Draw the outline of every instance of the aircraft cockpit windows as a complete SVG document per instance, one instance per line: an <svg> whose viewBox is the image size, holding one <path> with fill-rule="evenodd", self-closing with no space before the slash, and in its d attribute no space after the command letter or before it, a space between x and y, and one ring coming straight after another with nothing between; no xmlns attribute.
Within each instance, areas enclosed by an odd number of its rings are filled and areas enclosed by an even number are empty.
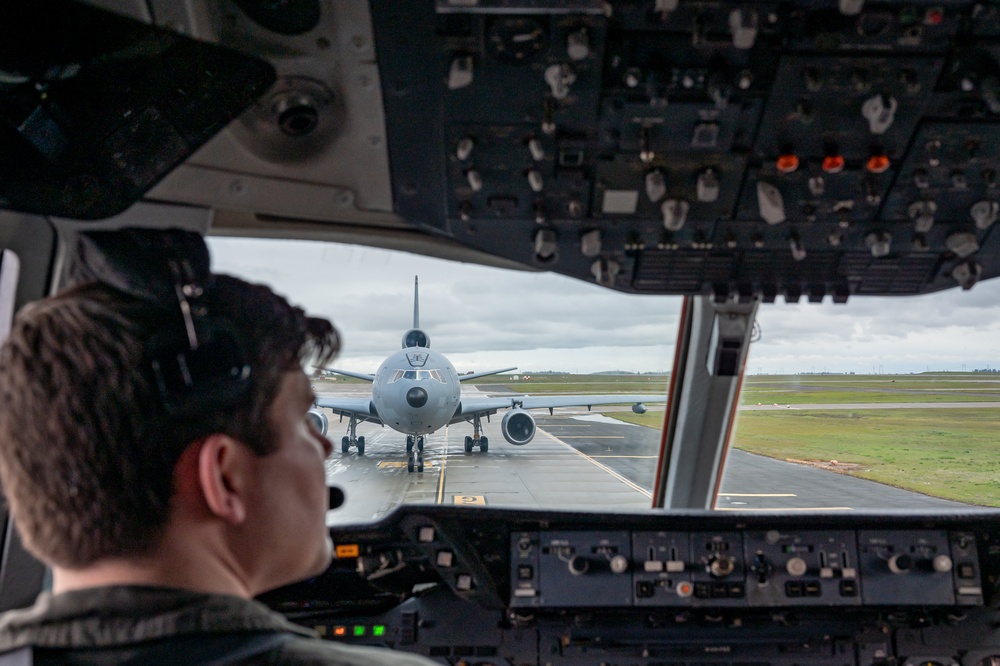
<svg viewBox="0 0 1000 666"><path fill-rule="evenodd" d="M396 370L388 383L394 383L402 379L413 380L434 380L444 384L444 378L439 370Z"/></svg>

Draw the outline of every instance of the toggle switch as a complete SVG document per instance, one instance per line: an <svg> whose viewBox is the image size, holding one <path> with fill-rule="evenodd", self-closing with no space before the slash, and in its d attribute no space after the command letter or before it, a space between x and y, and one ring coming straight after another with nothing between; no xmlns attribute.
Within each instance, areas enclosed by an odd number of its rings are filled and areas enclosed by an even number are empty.
<svg viewBox="0 0 1000 666"><path fill-rule="evenodd" d="M685 201L678 199L667 199L661 206L661 210L663 218L663 224L666 229L670 231L678 231L684 226L689 209L689 204Z"/></svg>
<svg viewBox="0 0 1000 666"><path fill-rule="evenodd" d="M717 175L713 169L707 168L698 175L696 185L697 201L710 203L718 200L720 192L720 184Z"/></svg>
<svg viewBox="0 0 1000 666"><path fill-rule="evenodd" d="M758 205L760 215L768 224L773 225L778 224L785 221L785 211L783 199L781 193L775 185L762 181L758 181L757 186Z"/></svg>

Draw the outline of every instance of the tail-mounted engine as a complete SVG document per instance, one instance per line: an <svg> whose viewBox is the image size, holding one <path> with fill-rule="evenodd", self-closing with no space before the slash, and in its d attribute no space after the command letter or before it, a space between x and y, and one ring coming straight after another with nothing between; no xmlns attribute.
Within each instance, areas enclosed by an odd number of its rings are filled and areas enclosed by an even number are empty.
<svg viewBox="0 0 1000 666"><path fill-rule="evenodd" d="M527 444L532 440L535 434L536 428L535 422L531 414L523 410L516 409L507 413L503 418L501 425L503 435L508 442L518 446Z"/></svg>
<svg viewBox="0 0 1000 666"><path fill-rule="evenodd" d="M430 348L430 343L429 337L422 329L414 328L407 331L402 338L402 348L406 349L411 347Z"/></svg>
<svg viewBox="0 0 1000 666"><path fill-rule="evenodd" d="M321 435L326 436L329 425L329 420L326 414L318 408L314 407L308 411L306 417L308 420Z"/></svg>

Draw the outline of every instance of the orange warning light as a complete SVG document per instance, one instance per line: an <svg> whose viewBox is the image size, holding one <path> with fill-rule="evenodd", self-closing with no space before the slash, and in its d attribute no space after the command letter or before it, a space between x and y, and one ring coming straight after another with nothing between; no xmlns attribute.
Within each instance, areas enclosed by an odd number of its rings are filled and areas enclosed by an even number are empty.
<svg viewBox="0 0 1000 666"><path fill-rule="evenodd" d="M867 170L873 173L880 173L884 172L889 168L890 164L889 158L885 155L872 155L867 161L866 166Z"/></svg>
<svg viewBox="0 0 1000 666"><path fill-rule="evenodd" d="M359 556L359 546L356 544L345 544L343 545L337 545L335 549L336 557L339 558L350 558Z"/></svg>
<svg viewBox="0 0 1000 666"><path fill-rule="evenodd" d="M796 171L799 166L799 158L793 154L786 154L781 156L777 159L776 166L779 172L786 173L790 173Z"/></svg>
<svg viewBox="0 0 1000 666"><path fill-rule="evenodd" d="M335 636L346 636L346 626L335 626L333 632Z"/></svg>
<svg viewBox="0 0 1000 666"><path fill-rule="evenodd" d="M845 161L843 157L839 155L828 156L823 159L822 166L823 171L827 173L838 173L844 169Z"/></svg>

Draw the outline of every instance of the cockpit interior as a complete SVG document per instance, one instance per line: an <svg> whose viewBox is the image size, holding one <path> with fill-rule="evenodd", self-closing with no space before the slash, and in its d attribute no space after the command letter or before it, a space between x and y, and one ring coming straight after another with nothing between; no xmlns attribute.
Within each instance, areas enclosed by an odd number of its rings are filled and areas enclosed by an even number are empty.
<svg viewBox="0 0 1000 666"><path fill-rule="evenodd" d="M262 601L329 640L415 652L444 664L644 666L1000 666L1000 511L980 506L918 510L715 511L760 310L804 301L847 309L866 299L973 290L1000 274L1000 54L1000 4L994 0L428 0L52 0L45 3L7 3L0 15L0 320L67 283L79 234L93 230L182 228L214 238L321 241L400 251L513 272L552 272L611 292L681 299L676 339L645 507L611 510L405 504L369 520L329 521L337 558L322 576L263 594ZM25 552L4 507L0 610L28 606L46 583L45 569ZM442 371L399 366L389 379L447 383ZM444 483L444 468L420 464L424 484Z"/></svg>

